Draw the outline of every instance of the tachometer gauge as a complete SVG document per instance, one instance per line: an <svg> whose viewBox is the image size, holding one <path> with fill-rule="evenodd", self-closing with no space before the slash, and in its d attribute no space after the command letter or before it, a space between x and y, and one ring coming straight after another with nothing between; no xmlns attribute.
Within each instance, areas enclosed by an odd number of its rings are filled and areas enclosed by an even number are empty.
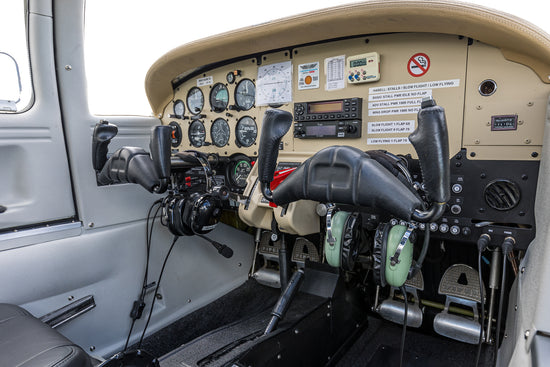
<svg viewBox="0 0 550 367"><path fill-rule="evenodd" d="M246 147L250 147L256 141L257 133L257 126L255 120L249 116L243 116L238 122L236 126L236 141L239 146Z"/></svg>
<svg viewBox="0 0 550 367"><path fill-rule="evenodd" d="M204 104L204 97L202 92L200 88L196 87L192 87L189 91L187 95L187 103L189 110L193 115L197 115L198 114L202 111Z"/></svg>
<svg viewBox="0 0 550 367"><path fill-rule="evenodd" d="M174 102L173 107L173 111L176 118L183 118L183 117L185 113L185 105L183 101L179 99L175 101Z"/></svg>
<svg viewBox="0 0 550 367"><path fill-rule="evenodd" d="M240 160L235 162L234 166L231 171L230 176L230 180L232 184L240 188L244 188L246 185L246 180L252 169L251 163L247 160Z"/></svg>
<svg viewBox="0 0 550 367"><path fill-rule="evenodd" d="M237 106L243 110L248 110L254 106L255 100L255 85L252 80L248 79L242 79L237 85L235 91L235 102Z"/></svg>
<svg viewBox="0 0 550 367"><path fill-rule="evenodd" d="M198 120L194 120L190 125L188 131L188 137L191 144L195 147L200 147L204 145L206 134L205 128L204 124L200 121Z"/></svg>
<svg viewBox="0 0 550 367"><path fill-rule="evenodd" d="M229 93L227 88L224 84L220 83L216 83L212 88L210 92L210 98L209 96L211 108L214 112L221 112L226 109L229 102Z"/></svg>
<svg viewBox="0 0 550 367"><path fill-rule="evenodd" d="M210 133L213 144L218 147L222 147L226 145L229 141L230 135L230 129L229 125L225 119L219 118L212 123Z"/></svg>

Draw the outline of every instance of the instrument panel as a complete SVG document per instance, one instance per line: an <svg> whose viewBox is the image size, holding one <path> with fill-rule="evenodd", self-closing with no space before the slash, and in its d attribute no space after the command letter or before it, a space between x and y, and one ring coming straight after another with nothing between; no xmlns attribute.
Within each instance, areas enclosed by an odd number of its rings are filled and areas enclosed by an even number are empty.
<svg viewBox="0 0 550 367"><path fill-rule="evenodd" d="M289 111L294 115L293 127L283 138L279 148L279 162L302 162L326 146L349 145L365 151L382 149L415 160L416 154L407 137L416 129L416 114L424 97L433 97L446 111L452 168L457 180L463 180L467 195L456 193L441 223L436 223L435 237L471 241L483 226L494 225L498 228L512 224L516 231L524 234L525 243L534 235L534 194L544 132L544 124L550 87L529 67L507 60L498 48L461 36L424 33L397 33L357 37L302 46L289 45L287 49L243 58L187 77L175 84L172 104L166 105L162 121L180 131L181 139L174 141L173 148L179 150L193 149L223 157L243 156L247 160L235 161L225 169L226 180L255 203L246 211L239 209L242 219L258 227L269 228L273 209L280 226L292 233L304 234L300 226L310 228L305 222L314 220L314 204L293 206L284 213L269 207L254 188L256 171L252 164L257 156L263 116L267 109L274 107ZM514 181L503 189L516 186L523 194L521 205L514 209L493 209L485 195L489 183ZM471 176L487 174L490 180ZM514 167L515 172L505 172L507 166ZM491 166L502 167L496 172Z"/></svg>

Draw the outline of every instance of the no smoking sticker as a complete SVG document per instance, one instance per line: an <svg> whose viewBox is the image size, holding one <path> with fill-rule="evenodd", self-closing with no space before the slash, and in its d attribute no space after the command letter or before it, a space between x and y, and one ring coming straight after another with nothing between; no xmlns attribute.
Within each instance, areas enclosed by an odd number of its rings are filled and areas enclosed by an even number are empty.
<svg viewBox="0 0 550 367"><path fill-rule="evenodd" d="M430 67L430 60L428 56L424 53L417 53L410 58L408 62L408 66L407 66L409 74L414 77L420 77L426 74Z"/></svg>

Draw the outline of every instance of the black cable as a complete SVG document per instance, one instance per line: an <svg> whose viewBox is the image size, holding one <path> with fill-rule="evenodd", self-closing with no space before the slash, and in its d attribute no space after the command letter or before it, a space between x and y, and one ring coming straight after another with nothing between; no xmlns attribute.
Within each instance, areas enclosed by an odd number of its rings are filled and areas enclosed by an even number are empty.
<svg viewBox="0 0 550 367"><path fill-rule="evenodd" d="M152 221L151 227L149 230L149 225L151 217L151 212L155 206L162 203L162 200L156 200L151 206L148 211L146 223L146 261L145 272L141 292L140 291L139 303L144 301L147 283L150 253L151 241L154 223L161 207L160 205L155 212ZM131 327L129 331L123 351L125 351L128 349L129 343L134 326L137 319L136 317L132 317Z"/></svg>
<svg viewBox="0 0 550 367"><path fill-rule="evenodd" d="M179 236L174 236L174 238L164 260L159 276L154 293L152 302L147 321L143 330L140 340L138 344L138 349L140 349L147 329L152 315L155 302L157 298L156 298L160 285L167 261L173 249L175 244L179 238Z"/></svg>
<svg viewBox="0 0 550 367"><path fill-rule="evenodd" d="M502 316L504 299L506 280L507 265L508 258L508 253L513 250L513 247L515 243L515 239L511 237L507 237L502 244L503 258L502 276L500 292L499 303L498 315L497 320L496 341L495 348L496 350L494 354L495 356L494 361L496 366L496 358L497 358L500 341L500 332L502 320Z"/></svg>
<svg viewBox="0 0 550 367"><path fill-rule="evenodd" d="M477 367L479 364L480 357L483 341L484 317L484 311L485 313L484 307L485 299L483 289L483 283L481 266L482 252L481 249L478 253L478 266L479 284L481 303L480 332L478 346L476 356L476 361L475 366Z"/></svg>
<svg viewBox="0 0 550 367"><path fill-rule="evenodd" d="M400 352L400 362L399 366L401 367L403 366L404 350L405 346L406 330L407 326L408 310L408 300L407 293L405 287L406 286L401 286L400 289L404 297L405 309L403 321L403 326L401 339Z"/></svg>

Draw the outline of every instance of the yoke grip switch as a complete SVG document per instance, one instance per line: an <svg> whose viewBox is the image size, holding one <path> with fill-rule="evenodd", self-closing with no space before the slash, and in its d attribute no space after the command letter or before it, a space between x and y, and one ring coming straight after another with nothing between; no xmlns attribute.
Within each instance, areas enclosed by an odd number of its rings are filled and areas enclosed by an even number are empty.
<svg viewBox="0 0 550 367"><path fill-rule="evenodd" d="M279 145L282 138L288 131L292 125L293 115L289 112L276 109L271 109L266 111L263 122L257 163L258 165L258 174L263 194L270 202L272 198L272 193L269 185L273 179L277 162Z"/></svg>

